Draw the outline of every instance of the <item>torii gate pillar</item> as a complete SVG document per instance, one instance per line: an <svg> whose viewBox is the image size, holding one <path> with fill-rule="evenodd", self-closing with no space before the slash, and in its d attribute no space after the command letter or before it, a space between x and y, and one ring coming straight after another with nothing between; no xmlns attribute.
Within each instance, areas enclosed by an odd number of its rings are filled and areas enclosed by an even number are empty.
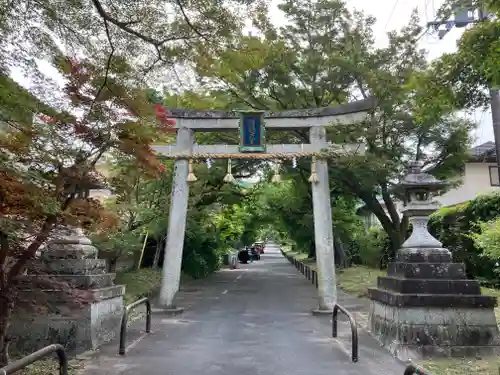
<svg viewBox="0 0 500 375"><path fill-rule="evenodd" d="M314 217L314 232L316 255L318 282L318 300L319 304L318 309L314 310L313 314L331 313L336 302L337 298L334 252L333 230L329 182L328 169L327 160L316 160L316 171L319 181L312 183L313 217ZM310 130L310 143L325 148L329 147L326 138L326 131L324 127L312 127Z"/></svg>
<svg viewBox="0 0 500 375"><path fill-rule="evenodd" d="M168 233L165 246L163 268L163 274L161 288L158 302L160 306L168 311L174 312L182 312L182 309L173 306L173 300L179 288L182 260L188 206L189 190L189 185L187 180L188 172L188 161L184 159L175 160L173 181L170 204L170 209L168 225ZM191 153L194 142L194 134L191 129L184 127L178 129L176 142L179 149L186 153Z"/></svg>

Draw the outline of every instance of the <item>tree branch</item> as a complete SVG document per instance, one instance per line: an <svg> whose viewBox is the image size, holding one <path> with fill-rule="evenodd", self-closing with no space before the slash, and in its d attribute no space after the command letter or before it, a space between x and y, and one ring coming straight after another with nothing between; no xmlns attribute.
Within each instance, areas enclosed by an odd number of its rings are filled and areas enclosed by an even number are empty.
<svg viewBox="0 0 500 375"><path fill-rule="evenodd" d="M40 247L47 239L57 219L56 216L49 216L45 221L37 236L36 236L34 240L26 249L17 260L12 267L9 272L7 278L7 284L11 284L12 280L19 275L20 275L24 267L28 261L33 258Z"/></svg>
<svg viewBox="0 0 500 375"><path fill-rule="evenodd" d="M97 99L100 95L103 89L107 86L109 71L110 71L111 63L115 50L115 48L111 38L108 22L106 19L103 19L105 27L105 30L108 42L111 50L106 63L104 79L102 84L99 88L91 104L90 105L89 112L91 111Z"/></svg>
<svg viewBox="0 0 500 375"><path fill-rule="evenodd" d="M397 210L393 200L388 191L387 184L382 182L381 187L382 196L388 212L395 227L398 228L400 227L400 218L397 212Z"/></svg>
<svg viewBox="0 0 500 375"><path fill-rule="evenodd" d="M170 41L182 40L186 40L192 38L189 36L171 36L167 38L160 40L151 37L143 34L132 28L130 26L137 23L137 21L129 22L124 22L117 19L113 17L108 13L106 12L101 3L100 0L92 0L92 3L97 11L99 15L103 20L112 24L129 34L134 36L147 43L153 45L157 53L159 61L165 61L159 48L164 44ZM198 34L199 33L187 19L188 24L193 31Z"/></svg>
<svg viewBox="0 0 500 375"><path fill-rule="evenodd" d="M127 33L132 35L154 46L160 46L166 42L175 40L186 39L185 37L175 37L173 36L162 40L158 40L143 34L129 27L132 23L133 24L137 22L126 22L120 21L108 14L104 9L100 1L98 0L91 0L98 13L105 21L108 21Z"/></svg>
<svg viewBox="0 0 500 375"><path fill-rule="evenodd" d="M208 42L209 41L207 37L200 32L191 22L188 17L182 4L180 0L176 0L176 2L180 9L183 17L188 26L199 36L203 39Z"/></svg>

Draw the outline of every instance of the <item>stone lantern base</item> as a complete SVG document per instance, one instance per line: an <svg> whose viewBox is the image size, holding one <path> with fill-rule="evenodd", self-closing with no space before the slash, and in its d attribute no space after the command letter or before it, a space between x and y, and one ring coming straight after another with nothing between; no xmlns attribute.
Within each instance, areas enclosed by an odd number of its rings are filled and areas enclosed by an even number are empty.
<svg viewBox="0 0 500 375"><path fill-rule="evenodd" d="M21 353L35 351L47 345L54 343L59 343L65 346L66 350L75 353L95 349L119 335L123 306L124 285L114 285L115 274L106 272L106 261L97 257L98 251L80 228L58 228L51 239L41 253L40 258L32 263L28 275L35 270L37 274L45 274L55 280L68 282L76 288L86 292L93 297L91 301L79 309L70 308L64 301L65 296L63 292L56 290L45 290L47 302L57 312L45 315L31 314L18 315L13 318L14 323L9 332L15 338L12 348ZM29 299L34 290L22 290L19 298ZM35 283L37 275L32 273L33 282Z"/></svg>
<svg viewBox="0 0 500 375"><path fill-rule="evenodd" d="M395 261L389 264L388 275L378 278L377 287L368 289L371 302L369 318L369 326L373 335L398 358L405 361L420 356L467 356L495 354L500 352L499 331L494 312L497 301L495 297L481 295L480 286L476 280L467 280L464 265L460 263L452 263L450 251L443 249L405 248L399 250Z"/></svg>

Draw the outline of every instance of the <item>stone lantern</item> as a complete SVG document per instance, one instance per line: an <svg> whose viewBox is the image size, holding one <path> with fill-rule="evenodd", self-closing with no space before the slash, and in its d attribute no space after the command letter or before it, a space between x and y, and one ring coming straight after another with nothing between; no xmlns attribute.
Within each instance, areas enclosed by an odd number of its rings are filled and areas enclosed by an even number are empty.
<svg viewBox="0 0 500 375"><path fill-rule="evenodd" d="M412 225L412 233L397 252L395 261L388 264L388 276L378 277L377 287L369 289L370 304L369 325L372 334L387 348L401 360L414 359L423 356L469 356L498 353L499 347L498 328L494 312L497 301L495 297L482 295L479 283L475 280L467 280L463 263L453 263L451 251L443 248L441 243L428 232L427 226L430 214L440 207L431 200L433 196L447 184L421 171L421 163L413 162L402 183L408 201L403 211Z"/></svg>
<svg viewBox="0 0 500 375"><path fill-rule="evenodd" d="M405 191L407 202L405 207L402 211L404 215L408 217L413 229L411 235L402 245L399 253L406 253L419 252L423 255L433 253L441 253L449 255L451 253L446 249L442 249L442 243L433 237L428 231L427 226L430 214L439 209L438 203L432 200L433 196L447 185L446 182L438 180L433 176L421 171L421 163L417 161L410 164L409 172L404 178L400 185Z"/></svg>

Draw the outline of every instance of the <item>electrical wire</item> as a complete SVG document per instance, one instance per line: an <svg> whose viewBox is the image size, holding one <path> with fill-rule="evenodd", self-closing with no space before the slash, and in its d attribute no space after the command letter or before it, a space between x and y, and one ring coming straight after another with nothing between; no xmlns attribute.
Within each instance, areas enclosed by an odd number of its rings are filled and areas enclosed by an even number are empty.
<svg viewBox="0 0 500 375"><path fill-rule="evenodd" d="M386 32L389 23L391 20L397 6L399 2L399 0L396 0L393 6L388 19L385 25L384 29Z"/></svg>
<svg viewBox="0 0 500 375"><path fill-rule="evenodd" d="M423 10L426 22L427 23L429 19L428 14L428 7L431 0L424 0L424 5ZM434 17L434 14L433 15Z"/></svg>

